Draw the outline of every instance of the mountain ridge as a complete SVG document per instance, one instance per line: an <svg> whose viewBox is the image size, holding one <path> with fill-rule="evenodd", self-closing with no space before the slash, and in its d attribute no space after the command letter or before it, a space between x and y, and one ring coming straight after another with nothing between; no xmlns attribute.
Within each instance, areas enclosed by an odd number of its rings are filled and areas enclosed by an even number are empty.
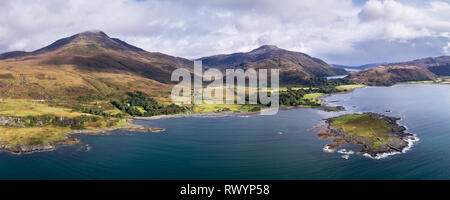
<svg viewBox="0 0 450 200"><path fill-rule="evenodd" d="M228 54L222 54L199 58L198 60L202 60L204 66L213 68L217 68L223 71L230 68L239 68L246 69L250 68L257 69L280 69L280 81L284 83L298 83L300 84L305 83L315 78L327 76L340 75L346 74L346 71L330 65L319 59L300 52L289 51L278 47L274 45L264 45L247 52L243 52Z"/></svg>
<svg viewBox="0 0 450 200"><path fill-rule="evenodd" d="M446 76L450 76L450 56L439 56L437 57L429 57L417 59L410 61L394 63L387 64L387 66L398 65L411 65L426 68L432 72L437 75Z"/></svg>
<svg viewBox="0 0 450 200"><path fill-rule="evenodd" d="M416 66L408 65L392 65L388 66L379 66L351 73L351 74L345 78L355 83L373 86L390 86L400 82L415 81L432 81L436 80L437 76L426 68Z"/></svg>
<svg viewBox="0 0 450 200"><path fill-rule="evenodd" d="M103 32L84 32L57 40L49 45L31 52L8 52L0 55L0 93L0 97L6 98L45 99L63 99L67 100L82 99L103 99L109 96L120 96L128 92L138 90L153 94L156 98L167 99L170 94L170 79L172 71L179 68L185 68L189 70L193 67L193 61L160 53L148 52L115 38L111 38Z"/></svg>

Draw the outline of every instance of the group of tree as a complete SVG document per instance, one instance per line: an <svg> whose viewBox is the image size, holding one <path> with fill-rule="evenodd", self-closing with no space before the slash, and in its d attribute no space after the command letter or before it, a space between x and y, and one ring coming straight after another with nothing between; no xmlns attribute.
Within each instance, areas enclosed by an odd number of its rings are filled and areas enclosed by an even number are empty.
<svg viewBox="0 0 450 200"><path fill-rule="evenodd" d="M303 97L307 94L314 93L310 91L313 89L296 89L296 90L289 88L286 89L288 90L280 92L279 97L279 99L280 105L297 106L303 105L314 106L319 106L321 105L317 103L310 100L310 99L305 98Z"/></svg>
<svg viewBox="0 0 450 200"><path fill-rule="evenodd" d="M163 105L159 103L155 100L144 93L139 91L133 92L127 92L127 98L120 100L113 100L111 103L120 110L132 116L152 116L166 114L172 114L183 113L188 109L186 107L180 106L173 104L167 105Z"/></svg>
<svg viewBox="0 0 450 200"><path fill-rule="evenodd" d="M286 91L281 91L279 96L281 105L296 106L302 105L313 106L320 106L320 104L315 101L309 100L311 99L304 98L306 94L319 93L328 94L340 92L336 87L337 86L346 84L350 84L350 81L346 79L338 79L326 80L326 78L314 78L306 88L297 89L293 89L288 87Z"/></svg>

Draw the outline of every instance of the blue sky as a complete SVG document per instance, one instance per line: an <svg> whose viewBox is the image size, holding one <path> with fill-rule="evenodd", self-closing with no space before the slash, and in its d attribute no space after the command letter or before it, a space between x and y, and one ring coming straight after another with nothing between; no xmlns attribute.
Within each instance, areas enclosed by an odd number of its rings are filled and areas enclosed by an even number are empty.
<svg viewBox="0 0 450 200"><path fill-rule="evenodd" d="M0 5L0 52L19 50L31 51L49 44L55 40L88 30L101 30L112 36L152 52L156 51L186 58L196 58L217 54L248 51L265 44L272 44L289 50L303 52L322 59L329 63L356 65L377 62L396 62L431 56L450 55L450 0L423 1L419 0L371 0L367 1L353 0L242 0L238 1L222 0L198 0L194 1L168 0L70 0L66 1L52 0L1 0Z"/></svg>

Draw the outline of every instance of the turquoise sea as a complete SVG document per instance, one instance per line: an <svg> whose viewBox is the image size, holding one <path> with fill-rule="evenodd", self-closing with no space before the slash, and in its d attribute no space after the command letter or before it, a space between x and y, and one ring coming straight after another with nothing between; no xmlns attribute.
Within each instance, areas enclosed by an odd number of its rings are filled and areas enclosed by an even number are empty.
<svg viewBox="0 0 450 200"><path fill-rule="evenodd" d="M108 136L78 136L83 143L72 146L60 147L56 151L19 155L15 155L5 152L0 152L0 179L151 179L155 180L176 179L398 179L450 179L450 85L398 85L391 87L371 87L358 89L351 93L334 95L323 98L328 104L345 106L348 110L341 112L327 112L316 109L303 109L281 110L274 116L257 116L243 117L231 116L210 118L198 117L164 119L135 122L154 127L166 128L166 132L156 133L138 133L117 131ZM352 155L347 159L343 159L339 153L325 153L322 148L328 141L317 138L315 134L307 131L315 125L321 123L322 119L341 114L368 111L377 112L393 116L401 117L400 123L408 127L408 131L417 135L421 139L408 152L377 160L359 155ZM386 110L393 111L386 114Z"/></svg>

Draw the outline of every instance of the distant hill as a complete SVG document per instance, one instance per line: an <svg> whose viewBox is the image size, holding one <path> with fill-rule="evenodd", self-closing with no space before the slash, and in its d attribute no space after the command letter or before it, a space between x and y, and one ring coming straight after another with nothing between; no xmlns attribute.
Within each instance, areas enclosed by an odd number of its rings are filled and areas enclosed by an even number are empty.
<svg viewBox="0 0 450 200"><path fill-rule="evenodd" d="M388 86L393 85L399 82L412 81L417 81L436 80L436 75L431 72L427 69L422 67L415 66L401 65L391 66L380 66L352 73L346 78L351 80L352 82L374 86Z"/></svg>
<svg viewBox="0 0 450 200"><path fill-rule="evenodd" d="M405 66L416 66L426 68L437 75L450 76L450 56L441 56L439 57L431 57L418 59L410 61L393 63L377 63L367 64L359 66L350 66L334 64L333 65L337 67L345 69L345 68L362 70L374 67L381 66L400 66L398 65Z"/></svg>
<svg viewBox="0 0 450 200"><path fill-rule="evenodd" d="M352 73L347 78L352 80L353 82L362 83L370 85L391 85L398 82L409 81L417 81L432 80L436 79L436 76L450 76L450 56L442 56L438 57L432 57L417 59L412 61L393 63L381 63L369 64L356 67L339 65L334 65L341 68L361 69L362 71Z"/></svg>
<svg viewBox="0 0 450 200"><path fill-rule="evenodd" d="M426 68L432 72L437 75L448 76L450 76L450 56L441 56L439 57L430 57L426 58L418 59L411 61L396 63L392 63L387 65L405 65L416 66Z"/></svg>
<svg viewBox="0 0 450 200"><path fill-rule="evenodd" d="M317 58L315 58L303 53L285 50L272 45L265 45L249 52L243 53L239 53L218 55L201 58L197 60L202 60L204 66L215 68L217 68L223 71L230 68L237 68L246 69L250 68L259 69L280 69L280 83L306 83L310 81L310 79L321 77L347 74L346 70L332 66Z"/></svg>
<svg viewBox="0 0 450 200"><path fill-rule="evenodd" d="M333 66L343 69L349 69L358 70L362 70L370 68L384 65L389 64L387 63L369 63L371 64L367 64L358 66L350 66L344 65L332 64Z"/></svg>
<svg viewBox="0 0 450 200"><path fill-rule="evenodd" d="M170 89L170 78L172 71L178 68L192 69L193 62L189 60L159 53L151 53L122 41L118 39L111 38L101 31L88 31L58 40L50 45L32 52L12 52L0 54L0 97L27 98L55 98L62 99L85 98L104 98L111 95L119 95L128 91L139 90L150 93L155 96L168 96Z"/></svg>

